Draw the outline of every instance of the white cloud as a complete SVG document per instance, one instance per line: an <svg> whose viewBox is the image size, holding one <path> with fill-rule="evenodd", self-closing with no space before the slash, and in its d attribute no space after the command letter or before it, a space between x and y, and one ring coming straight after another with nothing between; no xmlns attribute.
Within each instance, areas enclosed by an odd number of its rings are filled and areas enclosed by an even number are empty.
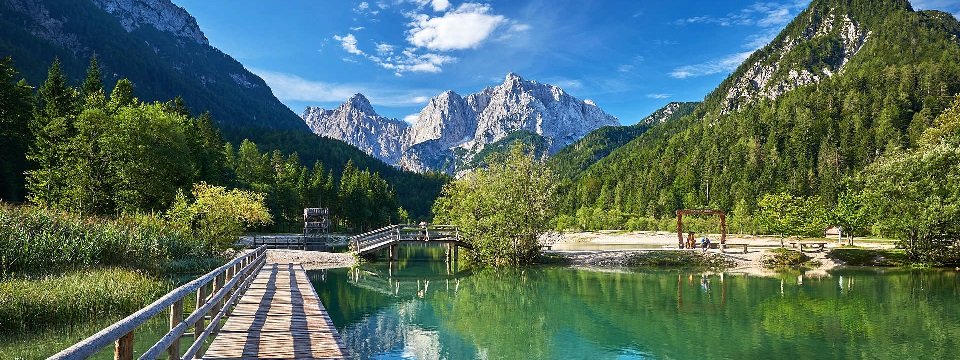
<svg viewBox="0 0 960 360"><path fill-rule="evenodd" d="M381 6L379 2L378 5L379 9L375 9L371 7L370 3L363 1L358 4L358 5L353 11L359 14L364 14L375 15L379 14L380 10L378 10L385 8Z"/></svg>
<svg viewBox="0 0 960 360"><path fill-rule="evenodd" d="M417 5L419 10L428 5L436 12L443 12L451 7L451 3L447 0L411 0L411 2Z"/></svg>
<svg viewBox="0 0 960 360"><path fill-rule="evenodd" d="M713 60L698 64L682 66L672 71L669 76L679 79L683 79L691 77L697 77L733 71L754 52L752 50L744 52L732 54L722 58Z"/></svg>
<svg viewBox="0 0 960 360"><path fill-rule="evenodd" d="M582 81L574 79L562 78L551 78L547 80L547 82L554 85L567 90L574 89L579 89L583 87Z"/></svg>
<svg viewBox="0 0 960 360"><path fill-rule="evenodd" d="M673 22L678 25L689 24L714 24L722 26L732 26L734 25L768 27L775 26L779 27L785 25L792 20L795 14L807 6L810 1L802 0L797 0L784 3L774 2L756 2L738 11L727 14L723 16L709 15L696 16L677 20Z"/></svg>
<svg viewBox="0 0 960 360"><path fill-rule="evenodd" d="M416 46L438 51L460 50L464 49L475 48L490 36L496 28L507 21L504 16L491 14L490 5L473 3L464 3L454 10L437 17L433 17L423 14L412 15L414 20L408 25L412 28L408 31L407 41Z"/></svg>
<svg viewBox="0 0 960 360"><path fill-rule="evenodd" d="M456 58L440 54L431 53L419 54L415 53L413 48L409 48L402 51L401 55L384 58L374 57L369 58L380 66L386 69L392 70L399 76L406 72L414 72L437 73L442 71L441 67L442 65L456 61Z"/></svg>
<svg viewBox="0 0 960 360"><path fill-rule="evenodd" d="M410 114L403 117L402 120L410 124L413 124L418 119L419 115L419 113L413 113L415 114Z"/></svg>
<svg viewBox="0 0 960 360"><path fill-rule="evenodd" d="M431 3L432 7L434 11L439 12L443 11L449 8L451 4L448 0L432 0Z"/></svg>
<svg viewBox="0 0 960 360"><path fill-rule="evenodd" d="M620 72L625 73L630 72L634 69L634 65L630 64L623 64L619 66L618 65L617 71Z"/></svg>
<svg viewBox="0 0 960 360"><path fill-rule="evenodd" d="M353 34L349 33L344 36L334 35L333 37L335 40L340 42L343 49L349 53L357 55L362 55L365 53L359 49L357 45L358 44L357 40Z"/></svg>
<svg viewBox="0 0 960 360"><path fill-rule="evenodd" d="M350 28L351 30L357 32L355 31L360 31L365 29L366 28L362 26L358 26L356 27L352 27Z"/></svg>
<svg viewBox="0 0 960 360"><path fill-rule="evenodd" d="M435 93L435 90L407 89L386 89L381 85L369 86L361 84L339 84L308 80L296 75L254 68L249 70L259 76L268 84L277 98L284 101L299 101L323 103L338 103L344 101L356 93L361 93L367 96L373 104L384 106L406 106L424 104L429 100L429 96L425 95Z"/></svg>
<svg viewBox="0 0 960 360"><path fill-rule="evenodd" d="M671 94L656 93L654 94L647 94L646 97L653 99L666 99L671 97L673 95Z"/></svg>
<svg viewBox="0 0 960 360"><path fill-rule="evenodd" d="M378 54L382 56L386 56L394 52L395 47L392 45L385 43L377 43L376 46L376 50Z"/></svg>

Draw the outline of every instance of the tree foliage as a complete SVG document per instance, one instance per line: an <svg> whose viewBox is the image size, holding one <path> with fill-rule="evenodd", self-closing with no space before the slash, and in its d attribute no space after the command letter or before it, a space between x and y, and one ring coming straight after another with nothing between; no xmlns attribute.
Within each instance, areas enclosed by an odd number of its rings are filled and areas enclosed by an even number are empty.
<svg viewBox="0 0 960 360"><path fill-rule="evenodd" d="M27 169L26 186L30 200L41 206L91 215L133 214L131 213L162 212L171 207L179 193L191 191L192 184L204 183L261 193L274 222L251 223L259 230L300 232L304 207L327 207L332 209L335 222L341 230L359 231L409 219L409 213L401 211L394 187L377 172L358 168L349 160L343 169L328 169L318 160L312 167L305 166L297 153L285 154L278 150L261 152L255 143L244 139L237 148L225 142L213 119L207 112L195 117L180 97L167 102L143 102L133 94L134 86L129 80L119 79L108 96L103 93L99 63L93 58L81 87L72 88L56 60L39 92L39 103L31 115L30 89L24 83L12 84L15 75L8 61L0 63L5 69L3 121L11 123L1 135L12 140L2 145L10 148L10 168ZM4 160L5 193L16 197L16 170L9 170ZM21 143L18 157L16 147Z"/></svg>
<svg viewBox="0 0 960 360"><path fill-rule="evenodd" d="M436 222L453 224L458 226L463 235L475 248L470 254L479 262L495 266L523 264L534 261L539 252L538 238L550 228L550 221L556 214L557 185L551 171L546 165L536 159L521 145L515 145L509 153L491 156L488 168L476 170L445 186L441 197L437 199L434 208Z"/></svg>
<svg viewBox="0 0 960 360"><path fill-rule="evenodd" d="M874 221L879 232L903 239L900 244L913 260L936 264L960 264L960 125L960 97L951 108L937 119L937 126L926 131L923 135L924 142L920 148L909 152L890 154L869 167L857 178L862 189L862 196L870 212L875 216Z"/></svg>
<svg viewBox="0 0 960 360"><path fill-rule="evenodd" d="M33 92L31 87L27 85L25 81L18 79L19 75L13 67L13 61L8 57L0 59L0 154L3 154L3 159L0 163L0 199L16 201L22 201L24 197L24 172L27 168L25 155L31 139L30 125L33 109Z"/></svg>
<svg viewBox="0 0 960 360"><path fill-rule="evenodd" d="M190 199L182 191L178 194L172 207L168 210L167 215L172 221L183 229L193 234L194 238L201 239L205 241L210 250L215 251L227 249L234 245L234 241L248 227L268 224L272 222L271 216L265 205L265 195L260 193L237 189L230 189L220 186L213 186L202 182L193 186Z"/></svg>

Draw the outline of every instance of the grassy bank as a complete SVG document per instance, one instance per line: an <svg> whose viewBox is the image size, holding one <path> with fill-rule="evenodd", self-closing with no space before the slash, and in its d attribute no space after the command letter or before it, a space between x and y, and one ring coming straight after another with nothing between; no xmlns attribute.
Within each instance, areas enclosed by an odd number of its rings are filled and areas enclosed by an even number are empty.
<svg viewBox="0 0 960 360"><path fill-rule="evenodd" d="M868 249L852 247L845 247L832 250L828 255L831 258L851 266L877 266L888 267L911 266L917 266L913 262L909 260L905 251L901 249Z"/></svg>
<svg viewBox="0 0 960 360"><path fill-rule="evenodd" d="M69 324L85 320L129 314L156 299L169 289L169 283L139 271L114 268L104 268L76 271L34 279L9 279L0 281L0 331L37 329L56 324Z"/></svg>
<svg viewBox="0 0 960 360"><path fill-rule="evenodd" d="M200 240L160 216L150 215L121 216L115 219L93 218L28 206L0 205L0 330L24 331L130 314L164 294L177 282L174 277L206 272L223 264L230 254L216 251L209 243Z"/></svg>
<svg viewBox="0 0 960 360"><path fill-rule="evenodd" d="M124 216L117 219L85 218L72 214L33 207L18 207L0 204L0 278L22 275L34 275L40 273L55 273L67 270L100 266L117 266L147 270L153 272L162 271L170 262L185 259L199 259L217 257L209 246L157 216L149 215Z"/></svg>

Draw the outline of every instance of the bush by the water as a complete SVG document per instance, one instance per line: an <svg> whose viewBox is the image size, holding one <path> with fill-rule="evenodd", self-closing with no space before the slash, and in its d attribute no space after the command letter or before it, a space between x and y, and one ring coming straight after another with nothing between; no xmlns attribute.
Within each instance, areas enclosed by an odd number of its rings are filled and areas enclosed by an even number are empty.
<svg viewBox="0 0 960 360"><path fill-rule="evenodd" d="M783 248L777 248L772 250L767 254L762 257L760 261L762 265L769 268L782 267L798 266L803 264L810 260L811 258L802 252Z"/></svg>
<svg viewBox="0 0 960 360"><path fill-rule="evenodd" d="M448 223L458 226L466 241L474 247L474 251L463 254L480 263L493 266L514 265L534 262L539 254L539 237L550 229L550 221L556 213L557 184L549 168L527 152L523 145L515 145L508 154L497 154L490 157L488 169L477 169L444 187L442 195L434 204L435 222Z"/></svg>
<svg viewBox="0 0 960 360"><path fill-rule="evenodd" d="M100 268L35 279L11 279L0 281L0 331L38 328L52 324L67 324L82 320L108 316L127 315L153 301L164 293L168 287L167 283L137 271L113 268Z"/></svg>
<svg viewBox="0 0 960 360"><path fill-rule="evenodd" d="M732 267L737 263L722 255L711 253L706 253L691 251L648 251L629 254L625 260L625 266L638 267L680 267L699 268L722 269Z"/></svg>

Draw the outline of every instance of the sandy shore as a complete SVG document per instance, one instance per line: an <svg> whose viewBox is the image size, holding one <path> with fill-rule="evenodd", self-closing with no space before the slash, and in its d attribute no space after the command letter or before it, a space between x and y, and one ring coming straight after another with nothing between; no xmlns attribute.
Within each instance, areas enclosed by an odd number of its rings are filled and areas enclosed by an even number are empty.
<svg viewBox="0 0 960 360"><path fill-rule="evenodd" d="M266 263L300 263L307 270L347 267L353 266L357 261L351 253L336 253L312 251L277 249L271 249L267 251Z"/></svg>
<svg viewBox="0 0 960 360"><path fill-rule="evenodd" d="M678 242L676 233L662 232L597 231L593 232L565 233L544 238L544 243L550 245L552 253L566 257L576 266L594 267L615 266L622 263L630 254L658 250L677 250ZM726 254L715 248L707 251L725 257L737 263L735 267L724 272L763 276L774 275L775 271L763 267L759 260L771 250L780 247L780 239L775 237L764 237L728 235L726 242L730 244L747 244L748 251L742 254L742 246L730 249ZM825 275L830 270L842 264L826 256L829 250L840 245L837 239L822 239L820 240L805 240L805 242L819 241L827 243L824 251L805 251L806 255L812 258L812 262L820 265L806 271L809 275ZM873 248L892 248L894 244L889 241L862 239L855 239L855 245ZM719 234L710 234L709 237L715 242L719 242ZM797 240L787 239L786 243L789 248L789 242ZM686 251L702 251L700 250L682 250Z"/></svg>

